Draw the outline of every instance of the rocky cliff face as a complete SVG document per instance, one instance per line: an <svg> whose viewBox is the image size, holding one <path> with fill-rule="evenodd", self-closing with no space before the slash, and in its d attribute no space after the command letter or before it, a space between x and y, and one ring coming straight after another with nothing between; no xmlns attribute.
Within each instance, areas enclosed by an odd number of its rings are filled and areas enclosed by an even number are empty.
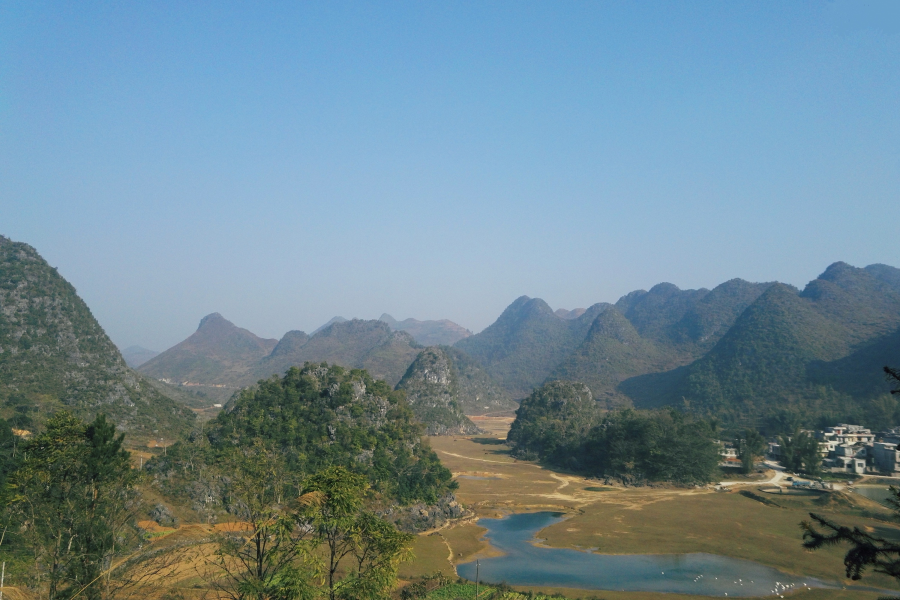
<svg viewBox="0 0 900 600"><path fill-rule="evenodd" d="M397 386L397 389L405 391L408 402L418 420L425 424L427 434L432 435L465 435L478 433L479 429L466 417L459 403L459 388L458 375L448 354L439 347L430 347L421 352L413 362Z"/></svg>
<svg viewBox="0 0 900 600"><path fill-rule="evenodd" d="M158 392L127 366L121 355L71 285L30 246L0 236L0 413L24 424L39 420L49 412L65 408L87 420L103 412L114 421L119 429L152 436L155 432L166 435L183 431L193 420L192 413Z"/></svg>

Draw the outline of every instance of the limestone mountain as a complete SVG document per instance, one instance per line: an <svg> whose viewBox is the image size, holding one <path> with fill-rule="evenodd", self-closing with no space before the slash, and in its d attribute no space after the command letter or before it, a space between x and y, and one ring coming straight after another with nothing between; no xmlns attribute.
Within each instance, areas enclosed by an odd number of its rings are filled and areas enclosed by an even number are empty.
<svg viewBox="0 0 900 600"><path fill-rule="evenodd" d="M510 413L516 410L519 405L511 396L491 378L478 362L457 348L442 346L441 350L448 355L459 386L458 402L466 415L477 415Z"/></svg>
<svg viewBox="0 0 900 600"><path fill-rule="evenodd" d="M103 412L122 430L128 431L134 436L152 436L157 432L176 435L188 428L194 419L190 411L161 394L127 366L121 355L73 287L30 246L0 236L0 408L2 415L24 425L35 426L50 412L66 409L87 420Z"/></svg>
<svg viewBox="0 0 900 600"><path fill-rule="evenodd" d="M549 376L550 380L568 380L582 382L589 387L595 399L605 407L612 408L630 404L630 399L616 389L619 383L632 376L665 370L678 366L674 355L656 342L642 338L632 324L620 311L613 307L603 312L594 320L583 343L558 365L554 369Z"/></svg>
<svg viewBox="0 0 900 600"><path fill-rule="evenodd" d="M189 384L238 386L247 381L253 366L272 352L278 344L277 340L260 338L248 330L237 327L218 313L212 313L201 320L197 330L188 338L142 365L138 370L151 377L168 380L181 384Z"/></svg>
<svg viewBox="0 0 900 600"><path fill-rule="evenodd" d="M331 325L335 323L340 323L345 322L348 320L341 316L335 316L326 323L322 325L313 331L312 334L313 335L325 329Z"/></svg>
<svg viewBox="0 0 900 600"><path fill-rule="evenodd" d="M386 312L378 319L387 323L394 331L406 331L422 346L447 345L452 345L458 341L472 335L470 331L455 323L445 319L420 321L412 318L408 318L399 322Z"/></svg>
<svg viewBox="0 0 900 600"><path fill-rule="evenodd" d="M642 407L685 403L695 411L715 415L729 422L756 424L760 420L771 422L780 418L811 425L822 419L850 419L872 421L868 406L878 395L875 380L884 364L895 364L898 357L896 341L900 324L900 292L887 281L892 272L882 269L858 269L842 263L835 263L801 292L783 284L773 284L748 307L709 352L691 364L665 373L643 375L624 381L619 388ZM890 419L900 418L900 411Z"/></svg>
<svg viewBox="0 0 900 600"><path fill-rule="evenodd" d="M572 353L583 341L596 316L611 306L607 304L595 304L575 319L564 319L557 316L543 300L522 296L512 303L493 324L480 333L459 341L454 346L477 360L494 379L513 397L521 398L526 396L549 376L554 368Z"/></svg>
<svg viewBox="0 0 900 600"><path fill-rule="evenodd" d="M121 351L122 356L128 366L132 368L136 368L159 354L159 352L147 349L137 345L133 345Z"/></svg>
<svg viewBox="0 0 900 600"><path fill-rule="evenodd" d="M459 402L460 387L458 374L448 353L439 347L429 347L419 353L396 387L406 393L406 399L416 418L426 426L426 434L431 435L465 435L478 433L479 429L464 413Z"/></svg>
<svg viewBox="0 0 900 600"><path fill-rule="evenodd" d="M273 374L281 375L292 366L301 366L306 362L327 362L350 368L364 368L376 379L383 379L393 386L397 384L421 348L408 333L392 330L388 324L381 321L352 319L348 321L336 321L312 336L304 343L298 344L301 332L289 332L277 346L284 348L287 336L294 336L290 353L285 349L262 359L253 366L252 380L244 379L245 386L254 383L256 379L268 377Z"/></svg>

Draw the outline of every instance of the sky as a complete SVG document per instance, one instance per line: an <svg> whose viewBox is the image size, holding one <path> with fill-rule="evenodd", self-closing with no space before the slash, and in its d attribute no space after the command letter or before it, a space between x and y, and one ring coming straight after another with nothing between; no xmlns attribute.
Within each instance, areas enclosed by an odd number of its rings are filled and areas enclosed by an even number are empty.
<svg viewBox="0 0 900 600"><path fill-rule="evenodd" d="M32 245L72 283L115 343L164 350L191 334L203 316L214 311L261 336L278 338L290 329L313 330L332 317L450 319L476 332L488 326L519 295L544 298L554 309L584 307L667 281L684 288L712 287L733 278L804 285L833 262L900 264L900 12L892 2L527 2L56 2L0 0L0 234Z"/></svg>

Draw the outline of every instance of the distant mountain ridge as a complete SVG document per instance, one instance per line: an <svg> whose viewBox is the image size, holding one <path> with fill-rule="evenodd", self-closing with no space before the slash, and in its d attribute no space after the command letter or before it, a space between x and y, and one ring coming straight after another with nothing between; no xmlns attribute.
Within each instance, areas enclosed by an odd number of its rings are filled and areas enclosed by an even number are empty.
<svg viewBox="0 0 900 600"><path fill-rule="evenodd" d="M291 366L301 366L306 362L327 362L350 368L366 368L373 377L386 380L391 386L396 385L421 348L409 334L393 330L383 321L343 320L333 319L331 324L311 336L301 331L289 331L279 340L260 338L247 330L238 327L216 312L202 319L196 332L183 341L141 366L139 370L148 376L178 384L205 386L211 396L219 400L227 399L237 389L249 386L273 375L283 375Z"/></svg>
<svg viewBox="0 0 900 600"><path fill-rule="evenodd" d="M120 351L127 365L132 368L136 368L159 354L159 352L147 349L137 345L133 345Z"/></svg>
<svg viewBox="0 0 900 600"><path fill-rule="evenodd" d="M402 321L398 321L389 314L385 313L378 319L387 323L394 330L407 332L420 344L424 346L453 345L458 341L472 335L470 331L455 323L445 319L420 321L412 318L408 318Z"/></svg>
<svg viewBox="0 0 900 600"><path fill-rule="evenodd" d="M880 366L900 364L900 269L880 264L861 269L839 262L833 264L801 291L781 283L753 283L734 278L710 290L682 290L668 282L630 293L613 304L596 304L581 312L551 309L544 301L523 296L514 301L489 328L454 345L474 358L511 395L520 398L542 383L555 380L584 381L600 404L609 408L632 405L643 407L674 405L737 423L752 425L777 421L810 424L815 419L852 419L894 424L900 423L900 404L886 394Z"/></svg>
<svg viewBox="0 0 900 600"><path fill-rule="evenodd" d="M121 429L137 437L176 436L192 426L195 416L184 407L158 392L143 378L127 366L121 355L73 287L30 246L0 236L0 412L26 430L35 426L50 413L64 408L85 419L104 413Z"/></svg>

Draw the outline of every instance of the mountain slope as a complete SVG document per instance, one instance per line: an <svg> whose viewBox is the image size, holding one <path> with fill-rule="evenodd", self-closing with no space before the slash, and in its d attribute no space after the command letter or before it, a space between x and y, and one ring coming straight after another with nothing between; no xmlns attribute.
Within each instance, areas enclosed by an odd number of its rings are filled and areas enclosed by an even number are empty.
<svg viewBox="0 0 900 600"><path fill-rule="evenodd" d="M386 313L378 319L387 323L394 331L404 331L410 334L418 344L425 346L446 345L452 345L458 341L472 335L470 331L451 321L445 319L420 321L415 319L409 318L402 321L398 321Z"/></svg>
<svg viewBox="0 0 900 600"><path fill-rule="evenodd" d="M391 386L396 385L421 349L409 334L404 332L393 332L388 324L381 321L352 319L348 321L337 321L312 336L304 343L300 344L299 332L291 332L284 337L293 336L288 352L288 340L284 339L278 345L278 351L258 361L252 368L253 377L244 379L244 385L249 385L257 380L275 374L282 375L290 366L301 366L306 362L327 362L351 368L365 368L375 379L385 379Z"/></svg>
<svg viewBox="0 0 900 600"><path fill-rule="evenodd" d="M583 340L595 317L611 305L596 303L575 319L564 319L557 316L543 300L522 296L512 303L493 324L480 333L459 341L454 346L477 360L494 379L513 397L524 397L547 378L555 367L571 354Z"/></svg>
<svg viewBox="0 0 900 600"><path fill-rule="evenodd" d="M405 391L407 401L416 418L425 425L427 435L466 435L478 433L479 429L467 418L459 404L459 377L448 354L438 347L429 347L419 353L395 389Z"/></svg>
<svg viewBox="0 0 900 600"><path fill-rule="evenodd" d="M615 308L610 308L599 315L592 324L583 343L553 370L548 380L566 380L582 382L589 387L595 399L606 407L611 408L630 404L630 400L615 389L618 384L629 377L673 367L672 356L656 343L642 338L631 323Z"/></svg>
<svg viewBox="0 0 900 600"><path fill-rule="evenodd" d="M197 330L187 339L157 356L140 367L140 372L152 377L171 380L177 383L188 382L202 384L237 385L246 380L253 364L270 354L277 345L277 340L260 338L247 330L237 327L218 313L212 313L202 319Z"/></svg>
<svg viewBox="0 0 900 600"><path fill-rule="evenodd" d="M835 263L801 292L783 284L773 284L744 311L728 331L707 354L690 365L664 373L650 374L626 380L619 387L641 407L686 403L694 410L723 418L727 422L756 424L760 418L771 421L776 415L790 413L793 419L810 426L823 418L861 418L865 411L864 404L878 393L873 378L884 362L896 355L895 342L900 321L900 296L890 285L864 269L857 269L843 263Z"/></svg>
<svg viewBox="0 0 900 600"><path fill-rule="evenodd" d="M3 413L23 423L40 420L49 412L65 408L86 419L105 412L121 429L138 436L153 435L156 430L177 435L194 421L192 413L158 392L127 366L119 352L71 285L30 246L0 236L0 401Z"/></svg>

